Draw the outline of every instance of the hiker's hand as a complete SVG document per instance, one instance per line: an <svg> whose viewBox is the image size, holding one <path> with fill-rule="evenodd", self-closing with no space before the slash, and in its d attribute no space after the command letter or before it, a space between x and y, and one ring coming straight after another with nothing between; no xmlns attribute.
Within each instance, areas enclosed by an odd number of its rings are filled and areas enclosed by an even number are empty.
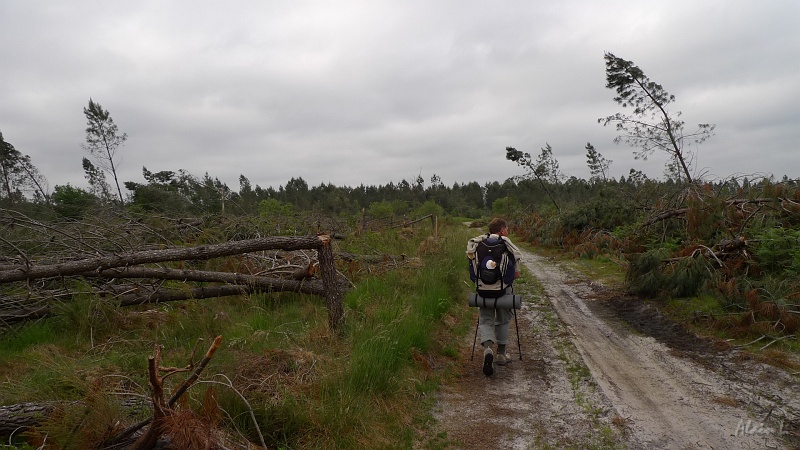
<svg viewBox="0 0 800 450"><path fill-rule="evenodd" d="M515 279L520 278L521 276L521 272L519 271L515 271Z"/></svg>

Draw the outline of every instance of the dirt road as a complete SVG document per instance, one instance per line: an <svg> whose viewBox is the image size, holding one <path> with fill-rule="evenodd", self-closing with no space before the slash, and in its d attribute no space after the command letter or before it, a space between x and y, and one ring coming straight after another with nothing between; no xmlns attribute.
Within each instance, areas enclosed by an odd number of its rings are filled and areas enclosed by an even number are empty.
<svg viewBox="0 0 800 450"><path fill-rule="evenodd" d="M643 303L626 301L608 296L603 287L584 280L544 258L526 252L523 262L542 286L523 278L516 285L516 293L522 293L526 300L517 315L522 358L517 347L515 325L511 326L512 341L509 345L513 363L496 369L494 376L486 377L481 373L482 353L478 344L473 361L470 357L474 336L471 332L463 344L463 375L441 389L434 412L438 422L428 446L466 449L615 448L646 449L725 449L800 448L800 396L797 373L792 374L753 361L743 353L730 348L721 349L712 342L696 338Z"/></svg>

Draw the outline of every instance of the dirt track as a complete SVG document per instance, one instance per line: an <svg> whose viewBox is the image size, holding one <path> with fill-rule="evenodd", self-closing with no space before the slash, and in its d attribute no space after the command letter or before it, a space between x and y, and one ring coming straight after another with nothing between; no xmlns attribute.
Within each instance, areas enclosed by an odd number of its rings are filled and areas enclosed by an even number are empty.
<svg viewBox="0 0 800 450"><path fill-rule="evenodd" d="M527 299L517 316L523 356L520 361L513 323L509 345L513 363L496 369L494 376L486 377L481 372L482 355L479 344L473 361L470 357L474 336L471 332L463 344L463 375L440 391L434 414L438 420L432 441L448 448L478 449L493 448L533 449L544 448L721 449L800 448L800 393L796 387L799 376L757 363L730 349L716 349L712 342L697 339L641 302L630 302L604 295L604 289L570 274L544 258L525 253L524 264L543 286L543 295L535 295L537 287L531 282L519 281L515 289Z"/></svg>

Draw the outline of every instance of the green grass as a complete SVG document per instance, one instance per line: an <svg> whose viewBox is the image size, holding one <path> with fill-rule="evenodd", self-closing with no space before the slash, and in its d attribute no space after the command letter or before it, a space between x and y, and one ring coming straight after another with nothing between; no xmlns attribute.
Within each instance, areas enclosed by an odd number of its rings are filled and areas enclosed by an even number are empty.
<svg viewBox="0 0 800 450"><path fill-rule="evenodd" d="M667 301L667 306L675 317L689 318L697 314L705 314L716 315L723 314L725 311L717 297L710 295L703 295L694 297L680 298L672 298Z"/></svg>
<svg viewBox="0 0 800 450"><path fill-rule="evenodd" d="M30 348L40 344L51 342L57 338L59 331L52 322L44 321L37 321L24 324L13 332L8 333L0 339L0 365L4 366L7 359L12 358Z"/></svg>
<svg viewBox="0 0 800 450"><path fill-rule="evenodd" d="M583 258L578 259L564 256L563 255L559 258L559 261L589 278L611 288L622 288L625 280L626 263L618 261L607 256L599 256L591 259Z"/></svg>

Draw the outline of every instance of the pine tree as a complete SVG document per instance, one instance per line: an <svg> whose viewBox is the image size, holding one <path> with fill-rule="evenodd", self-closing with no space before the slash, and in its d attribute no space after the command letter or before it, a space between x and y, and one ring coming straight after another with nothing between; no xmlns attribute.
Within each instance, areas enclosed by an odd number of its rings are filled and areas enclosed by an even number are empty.
<svg viewBox="0 0 800 450"><path fill-rule="evenodd" d="M93 156L101 169L113 177L116 187L120 203L124 202L117 173L119 162L116 157L116 151L128 139L125 133L119 134L118 128L107 110L103 110L100 104L90 99L88 107L83 109L87 121L86 136L86 143L83 147L89 154ZM86 163L83 168L86 169Z"/></svg>
<svg viewBox="0 0 800 450"><path fill-rule="evenodd" d="M592 144L587 142L585 147L587 151L587 163L593 179L607 181L607 177L610 165L612 161L605 158L596 150Z"/></svg>
<svg viewBox="0 0 800 450"><path fill-rule="evenodd" d="M613 99L624 108L629 106L633 107L633 114L627 115L619 113L597 120L604 125L614 123L617 131L621 133L614 142L623 141L640 149L636 154L636 159L644 159L657 150L666 152L677 164L689 183L693 181L690 171L692 157L690 152L684 148L684 143L689 140L695 143L701 143L713 135L714 124L700 124L695 132L684 135L684 122L678 119L682 112L672 113L668 112L668 105L675 100L675 96L670 94L660 85L650 80L633 62L622 59L610 53L605 53L607 88L616 90L617 96Z"/></svg>
<svg viewBox="0 0 800 450"><path fill-rule="evenodd" d="M46 181L35 166L31 162L30 157L21 153L10 143L5 141L0 131L0 198L5 197L11 204L21 202L24 197L24 192L32 192L34 197L49 203L49 196L46 190Z"/></svg>

